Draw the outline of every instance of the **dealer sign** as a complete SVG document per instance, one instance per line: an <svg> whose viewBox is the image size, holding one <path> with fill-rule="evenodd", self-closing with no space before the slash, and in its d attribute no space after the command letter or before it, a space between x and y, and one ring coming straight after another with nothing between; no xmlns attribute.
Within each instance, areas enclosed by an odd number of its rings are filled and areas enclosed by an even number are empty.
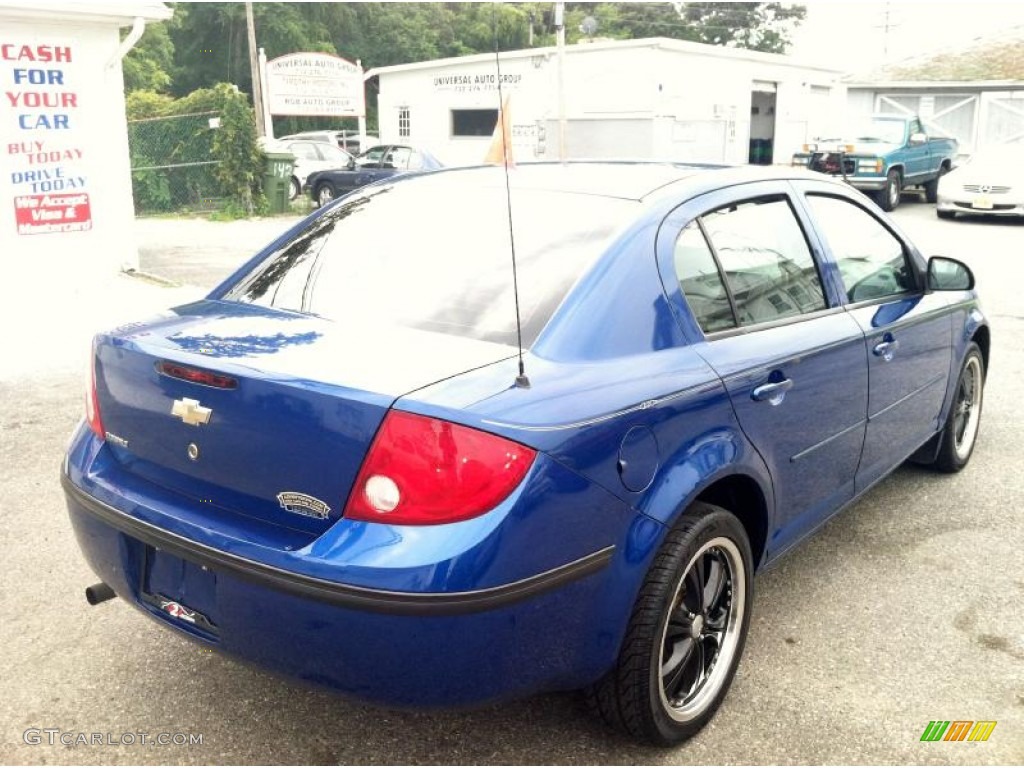
<svg viewBox="0 0 1024 768"><path fill-rule="evenodd" d="M365 117L363 72L360 66L340 57L321 53L293 53L268 61L266 65L266 86L269 111L274 115Z"/></svg>

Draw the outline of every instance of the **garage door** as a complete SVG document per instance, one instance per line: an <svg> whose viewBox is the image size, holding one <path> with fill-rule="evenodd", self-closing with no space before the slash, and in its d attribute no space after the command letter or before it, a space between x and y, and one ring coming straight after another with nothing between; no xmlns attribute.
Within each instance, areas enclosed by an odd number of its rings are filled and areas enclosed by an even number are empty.
<svg viewBox="0 0 1024 768"><path fill-rule="evenodd" d="M980 143L987 145L995 145L1009 143L1024 143L1024 91L983 94L983 117Z"/></svg>
<svg viewBox="0 0 1024 768"><path fill-rule="evenodd" d="M653 129L651 119L608 118L604 119L571 119L567 121L567 141L570 159L642 158L651 158L653 151ZM558 121L549 121L546 127L548 157L558 157L558 146L559 126Z"/></svg>
<svg viewBox="0 0 1024 768"><path fill-rule="evenodd" d="M923 119L930 133L958 140L960 153L969 154L973 149L979 100L976 94L938 94L934 95L898 94L878 94L875 110L881 114L918 115Z"/></svg>

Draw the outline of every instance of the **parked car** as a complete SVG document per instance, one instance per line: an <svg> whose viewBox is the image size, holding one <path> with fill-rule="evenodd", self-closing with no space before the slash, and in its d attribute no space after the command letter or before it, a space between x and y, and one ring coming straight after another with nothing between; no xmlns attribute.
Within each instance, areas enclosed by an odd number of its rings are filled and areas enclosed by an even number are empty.
<svg viewBox="0 0 1024 768"><path fill-rule="evenodd" d="M353 159L352 155L331 143L311 140L292 140L282 139L274 143L274 148L292 154L295 158L292 177L290 182L289 199L293 200L297 198L304 186L309 175L319 171L347 167Z"/></svg>
<svg viewBox="0 0 1024 768"><path fill-rule="evenodd" d="M811 170L842 178L851 185L869 194L884 211L891 211L899 205L902 190L921 186L929 203L936 203L939 178L952 168L958 151L958 144L954 139L928 135L921 119L911 116L876 115L864 124L853 128L845 138L820 140L804 147L804 152L794 155L793 164L805 166Z"/></svg>
<svg viewBox="0 0 1024 768"><path fill-rule="evenodd" d="M347 130L326 130L322 131L312 131L302 132L284 137L284 140L306 140L330 143L337 146L350 154L359 154L362 148L360 135L356 132ZM376 136L368 134L364 138L369 146L379 141Z"/></svg>
<svg viewBox="0 0 1024 768"><path fill-rule="evenodd" d="M307 180L305 188L315 203L322 206L336 198L368 184L402 173L436 170L444 166L435 157L426 151L403 145L377 145L352 160L347 167L313 174Z"/></svg>
<svg viewBox="0 0 1024 768"><path fill-rule="evenodd" d="M355 193L306 219L254 257L205 299L95 337L85 418L72 439L61 475L80 550L102 582L87 591L92 603L118 595L153 619L204 646L390 706L462 705L549 690L585 688L596 714L643 741L669 745L696 733L720 706L738 666L751 620L753 572L777 560L909 457L949 473L969 463L978 433L991 340L968 267L946 258L925 259L895 224L854 189L803 170L586 163L470 168L403 176ZM510 184L517 281L513 279L506 183Z"/></svg>
<svg viewBox="0 0 1024 768"><path fill-rule="evenodd" d="M959 213L965 215L1024 216L1024 144L1019 143L983 149L941 179L939 186L936 213L938 217L952 219Z"/></svg>

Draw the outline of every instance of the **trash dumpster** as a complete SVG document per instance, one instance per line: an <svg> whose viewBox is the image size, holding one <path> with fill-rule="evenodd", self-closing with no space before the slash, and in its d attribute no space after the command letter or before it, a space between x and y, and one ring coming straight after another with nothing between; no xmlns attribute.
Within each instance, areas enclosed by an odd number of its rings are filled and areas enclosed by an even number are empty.
<svg viewBox="0 0 1024 768"><path fill-rule="evenodd" d="M292 154L285 152L267 152L265 155L266 161L263 179L263 185L264 193L267 199L270 213L286 213L289 209L289 193L295 158Z"/></svg>

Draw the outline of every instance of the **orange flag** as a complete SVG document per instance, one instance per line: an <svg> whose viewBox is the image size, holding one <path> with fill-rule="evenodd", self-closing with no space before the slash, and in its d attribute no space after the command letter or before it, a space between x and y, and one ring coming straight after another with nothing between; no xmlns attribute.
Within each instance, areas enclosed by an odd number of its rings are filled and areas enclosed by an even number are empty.
<svg viewBox="0 0 1024 768"><path fill-rule="evenodd" d="M502 164L510 168L515 166L512 152L510 110L510 94L505 99L500 109L498 118L489 149L484 159L485 163L498 165Z"/></svg>

